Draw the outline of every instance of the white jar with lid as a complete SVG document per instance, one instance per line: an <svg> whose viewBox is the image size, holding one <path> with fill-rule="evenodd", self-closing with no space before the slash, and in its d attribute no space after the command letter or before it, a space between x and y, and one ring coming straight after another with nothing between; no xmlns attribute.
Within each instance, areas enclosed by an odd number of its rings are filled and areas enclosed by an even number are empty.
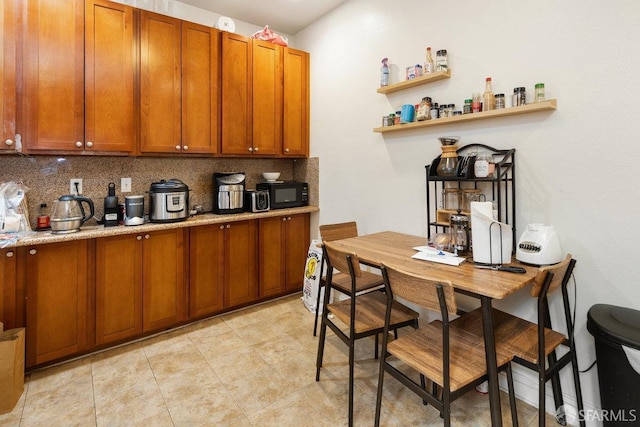
<svg viewBox="0 0 640 427"><path fill-rule="evenodd" d="M487 154L479 153L476 158L474 165L474 174L476 178L486 178L489 174L489 160Z"/></svg>

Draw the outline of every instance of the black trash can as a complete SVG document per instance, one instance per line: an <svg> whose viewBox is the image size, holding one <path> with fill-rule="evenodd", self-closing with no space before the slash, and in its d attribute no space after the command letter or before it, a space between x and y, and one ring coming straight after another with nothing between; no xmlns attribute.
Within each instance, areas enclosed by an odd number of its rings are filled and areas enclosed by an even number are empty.
<svg viewBox="0 0 640 427"><path fill-rule="evenodd" d="M603 425L627 427L640 424L640 311L628 308L604 304L596 304L589 309L587 316L587 328L595 339L599 384L601 400ZM626 353L622 346L628 347Z"/></svg>

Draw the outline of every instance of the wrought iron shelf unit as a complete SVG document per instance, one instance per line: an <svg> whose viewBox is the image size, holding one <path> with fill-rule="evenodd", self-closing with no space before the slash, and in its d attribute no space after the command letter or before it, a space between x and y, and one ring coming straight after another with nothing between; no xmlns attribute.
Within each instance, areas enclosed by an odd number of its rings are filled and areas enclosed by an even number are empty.
<svg viewBox="0 0 640 427"><path fill-rule="evenodd" d="M511 251L515 252L516 240L516 221L515 214L516 210L515 177L515 149L498 149L482 144L468 144L457 149L459 167L456 176L441 176L437 175L437 168L442 156L436 157L431 164L425 166L426 172L427 229L427 236L431 238L432 233L445 232L450 226L443 216L448 212L444 208L443 192L445 188L470 189L481 189L487 201L494 201L498 221L511 225L513 236L513 247ZM495 168L493 175L485 178L475 178L473 171L476 157L474 153L490 154L494 156ZM459 166L464 164L463 159L467 160L465 169Z"/></svg>

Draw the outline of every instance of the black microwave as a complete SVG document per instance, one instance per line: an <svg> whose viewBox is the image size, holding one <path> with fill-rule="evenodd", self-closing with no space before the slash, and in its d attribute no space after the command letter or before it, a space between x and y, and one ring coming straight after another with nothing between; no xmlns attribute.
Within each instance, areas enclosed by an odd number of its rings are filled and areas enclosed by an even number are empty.
<svg viewBox="0 0 640 427"><path fill-rule="evenodd" d="M269 193L270 205L270 209L277 209L307 206L308 204L308 184L305 182L289 181L283 181L279 182L264 182L256 184L256 190L267 190Z"/></svg>

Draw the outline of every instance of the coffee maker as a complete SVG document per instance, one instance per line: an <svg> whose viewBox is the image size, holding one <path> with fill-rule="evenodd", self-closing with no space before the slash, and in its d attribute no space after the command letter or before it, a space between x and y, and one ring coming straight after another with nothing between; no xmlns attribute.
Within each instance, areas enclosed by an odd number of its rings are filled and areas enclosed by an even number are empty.
<svg viewBox="0 0 640 427"><path fill-rule="evenodd" d="M217 172L213 174L213 212L217 214L225 214L240 213L244 211L245 173L239 172Z"/></svg>

